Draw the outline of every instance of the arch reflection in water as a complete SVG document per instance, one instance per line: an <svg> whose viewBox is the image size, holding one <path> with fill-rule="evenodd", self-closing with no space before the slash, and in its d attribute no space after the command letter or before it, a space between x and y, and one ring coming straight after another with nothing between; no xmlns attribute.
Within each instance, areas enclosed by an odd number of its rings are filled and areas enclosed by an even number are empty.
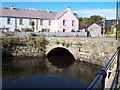
<svg viewBox="0 0 120 90"><path fill-rule="evenodd" d="M57 67L60 68L64 68L69 66L74 63L75 59L71 52L68 50L64 48L58 47L53 49L48 53L47 57L49 62L53 64L52 65Z"/></svg>

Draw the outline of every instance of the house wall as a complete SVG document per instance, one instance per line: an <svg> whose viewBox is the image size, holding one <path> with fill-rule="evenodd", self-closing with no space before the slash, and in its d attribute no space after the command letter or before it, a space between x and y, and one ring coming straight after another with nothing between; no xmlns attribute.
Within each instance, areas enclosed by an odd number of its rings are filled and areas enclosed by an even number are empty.
<svg viewBox="0 0 120 90"><path fill-rule="evenodd" d="M44 29L48 30L48 28L51 32L51 25L49 25L49 20L43 20L43 25L40 24L41 23L39 19L39 30L42 31L42 29ZM52 24L52 23L51 22L51 24Z"/></svg>
<svg viewBox="0 0 120 90"><path fill-rule="evenodd" d="M65 32L71 32L72 29L77 30L78 30L78 20L77 19L69 9L58 21L58 26L59 24L58 28L60 32L61 31L62 33L63 29L65 29ZM66 20L66 25L64 27L63 24L63 20ZM72 20L74 20L74 26L72 26Z"/></svg>
<svg viewBox="0 0 120 90"><path fill-rule="evenodd" d="M15 18L11 18L10 20L10 24L7 24L7 19L8 17L0 17L0 28L4 28L2 27L7 28L9 28L9 31L14 31L15 27ZM11 17L9 17L9 18L10 18Z"/></svg>
<svg viewBox="0 0 120 90"><path fill-rule="evenodd" d="M51 25L49 25L49 20L43 20L43 24L41 26L41 20L39 19L32 19L33 22L34 20L35 26L34 24L35 29L33 30L38 31L42 31L42 29L47 29L48 30L49 29L50 31ZM17 21L17 27L18 29L25 28L31 28L33 26L29 25L29 20L31 19L23 19L23 24L21 26L19 23L20 18L18 18Z"/></svg>
<svg viewBox="0 0 120 90"><path fill-rule="evenodd" d="M58 27L58 20L52 20L51 23L51 32L59 32Z"/></svg>
<svg viewBox="0 0 120 90"><path fill-rule="evenodd" d="M17 18L17 29L21 29L20 30L23 28L31 28L32 27L29 23L29 19L23 18ZM35 25L34 26L36 31L36 24L37 20L35 19L31 19L34 21ZM23 24L20 24L19 21L21 19L23 19Z"/></svg>
<svg viewBox="0 0 120 90"><path fill-rule="evenodd" d="M102 36L101 35L101 27L95 26L90 26L89 28L88 26L88 31L89 31L91 36L94 37Z"/></svg>
<svg viewBox="0 0 120 90"><path fill-rule="evenodd" d="M4 27L9 28L10 31L14 31L16 28L20 30L22 30L23 27L24 29L27 28L31 28L32 27L29 23L30 18L11 18L11 24L7 24L7 17L0 17L0 28ZM35 25L34 24L35 30L36 31L42 31L42 29L49 29L51 31L52 26L57 26L55 25L51 25L57 23L55 21L53 24L51 20L51 24L50 26L49 24L49 20L43 20L43 25L39 24L41 23L41 20L39 19L32 19L30 20L34 21ZM18 20L23 19L23 24L18 23L21 22Z"/></svg>
<svg viewBox="0 0 120 90"><path fill-rule="evenodd" d="M35 30L39 31L43 31L43 29L47 30L51 32L63 32L63 29L65 29L65 32L71 32L71 30L78 30L78 21L77 19L69 9L63 16L56 20L51 20L51 24L49 26L49 20L44 19L43 21L43 25L41 25L41 20L39 19L31 19L33 20L35 24L34 27L35 27L34 30L37 31ZM10 29L10 31L14 31L16 29L20 29L18 30L29 28L33 27L29 24L29 20L32 18L26 18L12 17L11 20L11 24L7 24L7 17L0 17L0 25L1 23L0 27L9 27ZM66 26L63 26L63 20L66 20ZM21 24L19 23L21 18L22 20L23 18L23 24ZM72 26L72 20L74 20L74 26Z"/></svg>

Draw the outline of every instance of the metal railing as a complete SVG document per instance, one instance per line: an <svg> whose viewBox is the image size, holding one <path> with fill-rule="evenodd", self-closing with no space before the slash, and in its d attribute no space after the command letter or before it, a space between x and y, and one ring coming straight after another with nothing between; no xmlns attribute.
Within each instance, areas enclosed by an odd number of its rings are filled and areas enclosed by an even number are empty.
<svg viewBox="0 0 120 90"><path fill-rule="evenodd" d="M116 60L116 59L115 59L117 55L117 64L115 75L111 85L110 90L114 90L112 89L117 90L118 81L119 77L119 60L120 56L119 58L120 54L120 47L118 47L116 51L111 57L108 61L108 62L103 69L101 69L98 73L96 77L89 87L88 88L87 90L92 90L97 89L104 90L105 88L105 79L107 75L107 71L110 67L111 66L113 61Z"/></svg>

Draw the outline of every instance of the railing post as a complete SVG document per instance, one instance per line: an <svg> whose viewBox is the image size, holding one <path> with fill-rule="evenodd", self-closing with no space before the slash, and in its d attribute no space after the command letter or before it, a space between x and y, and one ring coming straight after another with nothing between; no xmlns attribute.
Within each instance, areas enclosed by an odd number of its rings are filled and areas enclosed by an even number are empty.
<svg viewBox="0 0 120 90"><path fill-rule="evenodd" d="M107 75L106 71L103 69L102 69L97 73L103 75L103 78L101 84L101 88L100 86L101 90L104 90L105 86L105 79Z"/></svg>
<svg viewBox="0 0 120 90"><path fill-rule="evenodd" d="M117 75L115 85L115 89L117 89L118 82L119 76L119 64L120 52L120 45L117 49L118 51L117 62L116 73Z"/></svg>

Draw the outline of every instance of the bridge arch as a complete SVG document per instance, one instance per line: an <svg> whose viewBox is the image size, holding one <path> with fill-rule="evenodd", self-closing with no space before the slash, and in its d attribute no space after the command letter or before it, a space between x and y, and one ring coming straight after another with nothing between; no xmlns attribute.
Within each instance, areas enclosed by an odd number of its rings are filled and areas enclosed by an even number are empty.
<svg viewBox="0 0 120 90"><path fill-rule="evenodd" d="M50 52L59 48L60 49L67 51L73 55L75 59L78 59L79 57L79 47L75 46L72 46L66 47L60 44L59 45L52 43L48 45L47 45L45 54L46 54L47 57Z"/></svg>
<svg viewBox="0 0 120 90"><path fill-rule="evenodd" d="M63 46L51 46L46 50L46 54L47 56L51 54L52 54L52 51L55 55L64 53L65 54L72 54L74 56L73 50L70 49L72 48L68 48ZM63 51L65 52L62 52ZM57 53L54 53L55 52Z"/></svg>
<svg viewBox="0 0 120 90"><path fill-rule="evenodd" d="M73 55L74 56L72 52L67 48L63 47L55 47L51 49L47 52L47 56L52 56L55 55L53 56L57 55L55 56L64 55Z"/></svg>
<svg viewBox="0 0 120 90"><path fill-rule="evenodd" d="M74 63L75 59L73 54L66 48L62 47L56 47L52 49L48 52L47 57L49 62L53 64L51 65L58 67L59 68L63 68L69 66L73 63Z"/></svg>

